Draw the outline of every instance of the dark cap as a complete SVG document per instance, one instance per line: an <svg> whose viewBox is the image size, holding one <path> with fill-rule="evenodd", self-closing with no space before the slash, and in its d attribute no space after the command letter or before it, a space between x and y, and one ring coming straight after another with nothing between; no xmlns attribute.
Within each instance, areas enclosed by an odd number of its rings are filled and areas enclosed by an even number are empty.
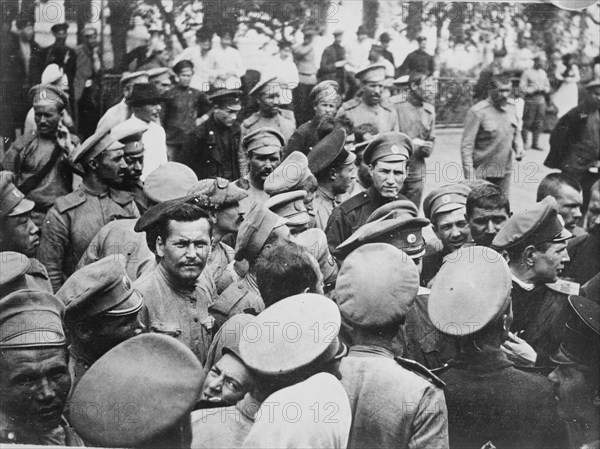
<svg viewBox="0 0 600 449"><path fill-rule="evenodd" d="M355 326L370 328L383 328L393 324L401 322L408 312L417 294L419 286L419 275L413 260L400 250L390 245L383 243L371 243L360 247L349 255L344 261L340 269L336 283L336 297L342 314L345 320Z"/></svg>
<svg viewBox="0 0 600 449"><path fill-rule="evenodd" d="M176 162L167 162L160 165L148 175L144 181L144 192L149 199L156 203L183 197L187 195L190 189L198 180L197 176L193 170L186 165Z"/></svg>
<svg viewBox="0 0 600 449"><path fill-rule="evenodd" d="M558 214L558 206L556 201L552 196L547 196L543 200L524 210L516 212L511 216L495 237L492 243L493 247L501 250L530 245L534 245L546 242L558 243L563 242L572 237L571 233L565 229L561 218Z"/></svg>
<svg viewBox="0 0 600 449"><path fill-rule="evenodd" d="M126 101L127 104L131 106L140 106L152 104L158 104L164 101L156 87L154 85L147 83L138 83L133 85L132 91L129 97Z"/></svg>
<svg viewBox="0 0 600 449"><path fill-rule="evenodd" d="M428 312L430 320L437 329L446 334L460 336L468 335L477 332L498 318L506 311L511 300L510 296L512 285L511 273L507 263L503 257L491 248L479 246L461 247L449 255L450 259L445 262L433 280L428 302Z"/></svg>
<svg viewBox="0 0 600 449"><path fill-rule="evenodd" d="M215 104L222 108L226 108L232 111L240 111L242 107L240 97L241 99L242 91L236 89L218 88L209 95L209 99Z"/></svg>
<svg viewBox="0 0 600 449"><path fill-rule="evenodd" d="M427 37L421 34L422 35L420 35L415 39L419 42L425 40L427 40Z"/></svg>
<svg viewBox="0 0 600 449"><path fill-rule="evenodd" d="M137 221L134 227L134 232L144 232L154 227L161 218L172 209L183 203L194 204L202 208L206 208L208 203L208 199L206 196L198 195L189 195L187 196L173 199L161 202L149 208Z"/></svg>
<svg viewBox="0 0 600 449"><path fill-rule="evenodd" d="M346 165L354 162L356 158L354 154L346 150L344 146L346 139L346 131L342 128L337 128L321 139L308 154L308 163L310 171L315 175L328 168L340 164Z"/></svg>
<svg viewBox="0 0 600 449"><path fill-rule="evenodd" d="M128 276L125 268L126 258L120 254L115 254L104 258L83 267L67 279L63 285L56 294L66 305L65 323L75 323L97 315L122 316L136 313L143 307L143 300L141 294L132 287L132 282Z"/></svg>
<svg viewBox="0 0 600 449"><path fill-rule="evenodd" d="M576 295L572 295L567 298L574 313L571 314L565 326L563 338L558 350L551 357L552 361L560 365L573 365L577 364L590 365L598 365L600 362L598 358L598 354L600 350L600 305L592 300Z"/></svg>
<svg viewBox="0 0 600 449"><path fill-rule="evenodd" d="M368 165L373 165L376 161L381 160L384 162L399 162L409 160L413 153L413 148L411 139L405 134L395 131L389 131L377 135L377 137L370 142L364 152L363 157L364 163Z"/></svg>
<svg viewBox="0 0 600 449"><path fill-rule="evenodd" d="M503 47L499 49L495 48L493 51L493 56L496 57L505 57L507 54L507 49L504 47Z"/></svg>
<svg viewBox="0 0 600 449"><path fill-rule="evenodd" d="M270 197L263 205L281 217L286 219L288 225L297 226L308 224L311 220L303 200L307 197L307 192L303 190L299 190L295 191L283 193Z"/></svg>
<svg viewBox="0 0 600 449"><path fill-rule="evenodd" d="M35 204L32 200L26 199L24 194L14 185L15 178L13 173L8 171L0 171L0 219L10 216L17 216L30 211L34 208Z"/></svg>
<svg viewBox="0 0 600 449"><path fill-rule="evenodd" d="M380 42L385 43L389 42L392 40L389 34L390 33L384 32L380 35L379 40Z"/></svg>
<svg viewBox="0 0 600 449"><path fill-rule="evenodd" d="M466 202L471 189L467 186L463 184L451 184L435 189L427 195L423 203L423 210L424 214L428 219L433 220L436 214L456 210L466 206Z"/></svg>
<svg viewBox="0 0 600 449"><path fill-rule="evenodd" d="M63 303L55 296L47 292L32 290L19 290L0 299L0 350L9 349L23 349L43 347L64 347L67 343L62 324L65 309Z"/></svg>
<svg viewBox="0 0 600 449"><path fill-rule="evenodd" d="M310 293L305 293L286 298L272 305L259 314L247 328L245 334L248 338L243 338L240 343L240 352L245 363L255 372L263 376L279 376L293 373L310 366L318 366L329 362L339 355L342 346L337 337L341 323L340 312L335 302L321 295ZM315 338L316 335L327 335L327 338ZM279 326L272 326L275 322Z"/></svg>
<svg viewBox="0 0 600 449"><path fill-rule="evenodd" d="M54 33L58 33L60 31L67 31L69 26L67 23L57 23L59 24L55 24L51 27L51 31Z"/></svg>
<svg viewBox="0 0 600 449"><path fill-rule="evenodd" d="M253 95L262 93L263 88L264 88L271 84L276 83L277 79L277 77L273 76L269 77L261 77L261 78L253 87L250 91L248 95L251 96Z"/></svg>
<svg viewBox="0 0 600 449"><path fill-rule="evenodd" d="M273 229L286 224L286 220L268 209L262 204L258 203L254 203L248 212L239 228L237 236L235 260L240 261L245 259L250 261L255 259L260 253Z"/></svg>
<svg viewBox="0 0 600 449"><path fill-rule="evenodd" d="M174 337L153 333L148 333L131 338L114 347L92 365L80 380L71 397L70 421L84 440L91 445L106 447L145 447L184 420L188 419L202 389L202 366L190 349ZM116 420L115 404L123 414ZM85 412L91 408L95 409L94 413Z"/></svg>
<svg viewBox="0 0 600 449"><path fill-rule="evenodd" d="M280 152L285 144L285 140L281 133L274 129L265 127L254 130L246 136L245 136L242 142L242 146L246 151L248 153L252 151L258 155L263 155L272 154Z"/></svg>
<svg viewBox="0 0 600 449"><path fill-rule="evenodd" d="M298 151L294 151L287 156L273 171L267 178L264 183L264 191L270 195L274 195L290 191L301 190L305 181L313 175L308 166L308 160L305 154Z"/></svg>
<svg viewBox="0 0 600 449"><path fill-rule="evenodd" d="M334 30L332 34L333 34L333 36L343 35L344 34L344 30L340 29L335 29L337 30Z"/></svg>
<svg viewBox="0 0 600 449"><path fill-rule="evenodd" d="M208 200L207 207L216 210L221 210L238 203L248 196L248 192L238 187L233 183L226 179L217 177L213 179L202 179L193 184L187 193L189 195L195 195L206 196Z"/></svg>
<svg viewBox="0 0 600 449"><path fill-rule="evenodd" d="M356 35L364 34L368 34L367 29L365 25L360 25L357 29Z"/></svg>

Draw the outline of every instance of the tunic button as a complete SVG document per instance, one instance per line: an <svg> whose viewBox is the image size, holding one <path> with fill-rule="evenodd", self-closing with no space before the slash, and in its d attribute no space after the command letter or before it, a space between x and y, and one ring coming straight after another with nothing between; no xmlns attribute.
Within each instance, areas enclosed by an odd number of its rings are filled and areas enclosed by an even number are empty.
<svg viewBox="0 0 600 449"><path fill-rule="evenodd" d="M197 323L199 320L196 316L193 320L195 320L193 321Z"/></svg>
<svg viewBox="0 0 600 449"><path fill-rule="evenodd" d="M82 197L84 196L84 193L83 192L79 192L79 196Z"/></svg>

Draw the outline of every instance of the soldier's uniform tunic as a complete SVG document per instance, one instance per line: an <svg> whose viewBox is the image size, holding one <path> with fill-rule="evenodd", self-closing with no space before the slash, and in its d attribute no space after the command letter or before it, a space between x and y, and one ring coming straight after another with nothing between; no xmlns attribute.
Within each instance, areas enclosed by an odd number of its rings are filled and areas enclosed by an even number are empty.
<svg viewBox="0 0 600 449"><path fill-rule="evenodd" d="M253 114L242 122L241 126L240 143L240 149L239 153L240 157L239 166L242 178L248 174L248 165L246 151L241 145L245 137L252 132L260 128L271 128L279 131L284 138L286 144L296 129L296 123L292 111L281 110L273 117L263 117L259 111Z"/></svg>
<svg viewBox="0 0 600 449"><path fill-rule="evenodd" d="M369 216L379 207L388 202L407 198L400 194L395 198L383 198L373 186L365 191L350 198L334 209L330 217L325 231L330 250L334 254L335 248L349 237L361 226L366 223Z"/></svg>
<svg viewBox="0 0 600 449"><path fill-rule="evenodd" d="M47 269L54 291L58 290L65 279L75 271L77 264L87 247L102 226L115 219L122 218L135 218L140 216L131 193L110 188L103 192L94 191L82 183L76 190L65 196L57 198L54 205L48 212L44 221L39 253L41 261Z"/></svg>
<svg viewBox="0 0 600 449"><path fill-rule="evenodd" d="M384 102L375 106L368 106L361 98L357 97L343 103L336 114L336 117L346 116L351 119L355 127L367 123L373 124L377 129L379 133L390 131L399 131L399 126L398 117L394 109L391 104Z"/></svg>
<svg viewBox="0 0 600 449"><path fill-rule="evenodd" d="M399 131L407 135L412 139L419 138L423 140L428 141L432 138L434 130L435 118L435 107L429 103L423 102L419 103L404 95L397 95L388 99L392 103L398 116L399 124ZM408 173L401 191L405 196L419 207L421 202L425 178L426 168L425 158L429 157L430 154L425 154L423 150L415 148L408 165Z"/></svg>

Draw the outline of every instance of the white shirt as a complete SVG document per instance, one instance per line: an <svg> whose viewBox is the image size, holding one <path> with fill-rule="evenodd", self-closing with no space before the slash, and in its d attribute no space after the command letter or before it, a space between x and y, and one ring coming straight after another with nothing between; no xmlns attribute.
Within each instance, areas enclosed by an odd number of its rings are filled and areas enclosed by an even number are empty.
<svg viewBox="0 0 600 449"><path fill-rule="evenodd" d="M168 162L167 156L166 137L164 129L159 125L153 122L147 123L149 127L142 137L142 142L144 145L144 163L141 178L143 180L161 164ZM139 120L135 115L131 117Z"/></svg>
<svg viewBox="0 0 600 449"><path fill-rule="evenodd" d="M270 63L269 71L273 76L277 76L281 89L280 104L284 105L286 104L290 104L292 100L292 90L297 87L299 80L298 70L296 65L294 62L292 57L289 57L285 60L281 59L279 55L276 55Z"/></svg>
<svg viewBox="0 0 600 449"><path fill-rule="evenodd" d="M202 56L199 45L194 45L187 48L175 59L174 64L182 60L190 60L194 66L194 73L190 82L190 86L203 92L209 91L211 76L214 72L216 65L213 50L209 51L206 56Z"/></svg>
<svg viewBox="0 0 600 449"><path fill-rule="evenodd" d="M356 41L347 47L346 54L346 59L349 65L348 69L353 72L356 72L361 69L369 65L369 61L368 57L372 46L372 40L368 38L360 42Z"/></svg>
<svg viewBox="0 0 600 449"><path fill-rule="evenodd" d="M241 78L246 72L246 66L239 51L232 47L223 48L219 45L211 51L214 62L213 71L211 75L211 82L219 83L227 81L229 88L229 83L238 83L236 87L238 90L241 86ZM232 77L227 76L227 73L236 73L234 78L232 81Z"/></svg>

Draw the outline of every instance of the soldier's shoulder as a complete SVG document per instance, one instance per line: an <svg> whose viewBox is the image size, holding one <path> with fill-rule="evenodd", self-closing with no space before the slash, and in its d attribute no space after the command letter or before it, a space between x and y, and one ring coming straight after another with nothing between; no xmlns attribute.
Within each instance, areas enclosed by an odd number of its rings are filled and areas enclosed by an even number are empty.
<svg viewBox="0 0 600 449"><path fill-rule="evenodd" d="M490 108L493 105L487 99L483 99L474 104L471 108L472 111L476 112L480 112Z"/></svg>
<svg viewBox="0 0 600 449"><path fill-rule="evenodd" d="M423 102L423 110L430 114L434 114L435 112L435 107L431 103Z"/></svg>
<svg viewBox="0 0 600 449"><path fill-rule="evenodd" d="M355 108L361 105L363 101L359 98L353 98L342 104L342 109L347 111Z"/></svg>
<svg viewBox="0 0 600 449"><path fill-rule="evenodd" d="M260 119L260 115L259 112L255 112L247 118L242 122L241 126L243 129L247 129L251 127L257 123Z"/></svg>
<svg viewBox="0 0 600 449"><path fill-rule="evenodd" d="M446 384L435 374L424 366L417 362L413 360L408 359L401 357L395 357L395 361L403 368L416 374L422 378L428 381L434 385L439 388L444 388Z"/></svg>
<svg viewBox="0 0 600 449"><path fill-rule="evenodd" d="M575 295L579 295L580 288L580 284L575 282L560 279L553 283L547 283L545 284L549 291L560 294L564 296Z"/></svg>
<svg viewBox="0 0 600 449"><path fill-rule="evenodd" d="M395 112L394 110L394 106L389 100L385 100L380 103L380 107L385 110L389 112Z"/></svg>
<svg viewBox="0 0 600 449"><path fill-rule="evenodd" d="M290 110L284 109L280 109L280 113L282 117L286 120L290 121L295 122L295 119L294 112Z"/></svg>
<svg viewBox="0 0 600 449"><path fill-rule="evenodd" d="M241 300L250 292L244 281L240 280L226 288L217 299L209 308L209 312L220 314L226 317L228 317L230 313Z"/></svg>
<svg viewBox="0 0 600 449"><path fill-rule="evenodd" d="M72 192L66 195L56 198L54 204L57 210L60 214L64 213L69 210L73 209L77 207L85 202L87 198L84 192L80 189L77 189Z"/></svg>
<svg viewBox="0 0 600 449"><path fill-rule="evenodd" d="M348 199L338 206L341 211L347 214L352 211L361 207L369 202L370 200L366 192L366 191L358 194Z"/></svg>
<svg viewBox="0 0 600 449"><path fill-rule="evenodd" d="M407 96L403 94L399 94L397 95L391 96L388 100L389 103L395 105L399 105L407 102Z"/></svg>
<svg viewBox="0 0 600 449"><path fill-rule="evenodd" d="M249 190L250 186L249 180L243 177L235 181L234 184L238 187L245 190Z"/></svg>

